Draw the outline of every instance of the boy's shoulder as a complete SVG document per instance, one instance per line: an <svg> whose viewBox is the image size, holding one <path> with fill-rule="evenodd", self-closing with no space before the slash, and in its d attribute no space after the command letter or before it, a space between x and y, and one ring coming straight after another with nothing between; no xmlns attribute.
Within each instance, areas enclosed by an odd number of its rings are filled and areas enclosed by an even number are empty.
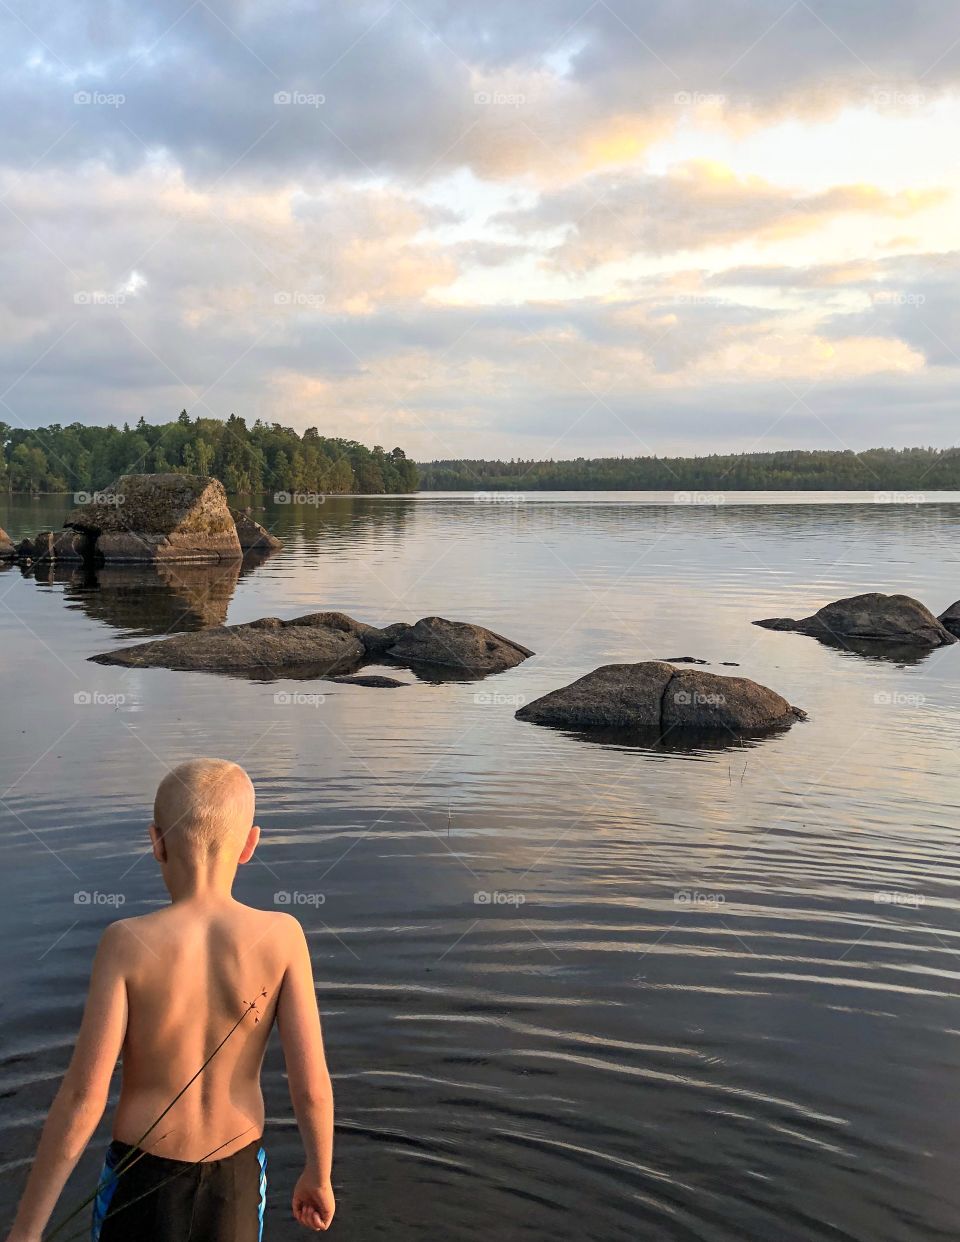
<svg viewBox="0 0 960 1242"><path fill-rule="evenodd" d="M107 925L101 937L99 952L119 959L137 957L144 951L155 951L154 942L159 938L166 938L172 930L172 924L179 922L178 913L173 905L166 905L158 909L141 915L123 917ZM256 927L258 940L267 939L293 946L304 940L303 927L296 917L286 912L266 910L234 902L232 914L238 923Z"/></svg>

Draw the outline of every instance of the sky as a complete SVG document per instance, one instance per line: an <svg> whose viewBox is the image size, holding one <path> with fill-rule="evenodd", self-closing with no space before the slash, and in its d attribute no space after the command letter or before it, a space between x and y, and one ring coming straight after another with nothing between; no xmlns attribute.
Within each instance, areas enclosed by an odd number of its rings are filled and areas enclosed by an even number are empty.
<svg viewBox="0 0 960 1242"><path fill-rule="evenodd" d="M0 3L0 109L0 418L14 426L171 420L185 406L193 415L258 419L404 449L420 461L457 457L568 457L954 444L960 373L960 168L960 9L953 0L690 0L418 0L276 3L271 0L31 0Z"/></svg>

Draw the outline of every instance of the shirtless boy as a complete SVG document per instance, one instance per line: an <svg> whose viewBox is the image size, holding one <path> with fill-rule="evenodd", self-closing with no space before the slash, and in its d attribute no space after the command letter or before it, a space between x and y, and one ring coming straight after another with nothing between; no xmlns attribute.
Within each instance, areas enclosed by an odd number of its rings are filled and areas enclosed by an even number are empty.
<svg viewBox="0 0 960 1242"><path fill-rule="evenodd" d="M261 1237L266 1180L260 1070L273 1022L279 1028L292 1102L305 1151L305 1167L293 1193L294 1219L313 1232L328 1229L336 1209L331 1184L333 1102L308 951L301 925L290 915L245 907L230 895L237 867L251 859L258 842L252 781L239 766L221 760L200 758L173 769L158 787L149 837L172 902L153 913L116 922L106 929L95 956L87 1003L71 1063L52 1106L8 1242L39 1242L65 1183L102 1117L118 1055L122 1055L122 1080L113 1133L93 1207L93 1242L256 1242ZM58 1237L75 1237L78 1217Z"/></svg>

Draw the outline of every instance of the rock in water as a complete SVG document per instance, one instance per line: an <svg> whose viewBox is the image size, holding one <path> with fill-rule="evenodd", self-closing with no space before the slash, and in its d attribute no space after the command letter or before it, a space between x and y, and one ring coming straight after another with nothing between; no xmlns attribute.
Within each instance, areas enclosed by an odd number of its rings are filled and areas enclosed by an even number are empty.
<svg viewBox="0 0 960 1242"><path fill-rule="evenodd" d="M245 552L251 550L276 551L282 548L282 541L253 519L249 513L243 510L229 510L234 520L241 549Z"/></svg>
<svg viewBox="0 0 960 1242"><path fill-rule="evenodd" d="M269 617L245 625L224 626L153 641L92 657L97 663L246 674L252 676L319 676L354 671L359 664L376 660L423 666L455 662L458 672L478 677L517 664L530 652L481 627L429 618L415 624L397 623L380 629L355 620L341 612L316 612L287 621ZM416 658L401 650L407 636L422 628L435 643L444 642L439 653L422 639L413 646ZM421 654L426 648L434 657L426 661Z"/></svg>
<svg viewBox="0 0 960 1242"><path fill-rule="evenodd" d="M956 601L937 618L947 630L956 637L960 637L960 601Z"/></svg>
<svg viewBox="0 0 960 1242"><path fill-rule="evenodd" d="M395 688L412 684L407 682L387 676L371 674L367 675L356 674L354 675L341 675L330 678L332 682L339 684L350 684L372 688Z"/></svg>
<svg viewBox="0 0 960 1242"><path fill-rule="evenodd" d="M36 561L84 561L92 555L94 543L92 538L88 533L68 529L60 531L40 531L32 542L30 556Z"/></svg>
<svg viewBox="0 0 960 1242"><path fill-rule="evenodd" d="M517 710L516 719L576 729L628 730L658 736L676 729L697 731L726 730L735 733L756 732L804 718L806 714L766 687L745 678L716 675L697 669L678 670L667 662L650 661L633 664L604 665L563 688L550 693Z"/></svg>
<svg viewBox="0 0 960 1242"><path fill-rule="evenodd" d="M0 560L13 559L16 555L16 548L6 531L0 526Z"/></svg>
<svg viewBox="0 0 960 1242"><path fill-rule="evenodd" d="M403 664L448 667L470 673L496 673L515 666L533 654L531 650L483 627L469 623L452 621L437 617L426 617L407 629L395 643L386 650L386 655Z"/></svg>
<svg viewBox="0 0 960 1242"><path fill-rule="evenodd" d="M274 618L263 618L250 624L217 627L145 643L92 657L97 663L133 667L161 667L170 669L229 672L269 678L296 672L306 676L322 676L355 668L366 652L358 637L345 630L315 625L303 625Z"/></svg>
<svg viewBox="0 0 960 1242"><path fill-rule="evenodd" d="M809 617L801 619L773 618L755 621L756 625L769 629L797 632L821 638L827 641L849 639L933 647L954 643L957 639L942 622L917 600L902 594L888 595L872 592L838 600L825 606Z"/></svg>
<svg viewBox="0 0 960 1242"><path fill-rule="evenodd" d="M64 522L65 528L87 533L95 542L95 556L107 562L194 561L239 560L243 553L223 487L218 480L204 476L172 474L124 475L109 490L96 496L91 504L75 509Z"/></svg>

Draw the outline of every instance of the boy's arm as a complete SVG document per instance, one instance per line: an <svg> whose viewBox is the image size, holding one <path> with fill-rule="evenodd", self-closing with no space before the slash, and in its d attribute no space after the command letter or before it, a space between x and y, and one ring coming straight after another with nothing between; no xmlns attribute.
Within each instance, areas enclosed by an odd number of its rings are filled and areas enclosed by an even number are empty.
<svg viewBox="0 0 960 1242"><path fill-rule="evenodd" d="M293 1213L300 1223L313 1230L326 1230L331 1223L335 1208L331 1182L333 1135L333 1092L325 1057L315 987L306 939L299 922L291 917L291 958L282 982L277 1010L277 1019L284 1055L291 1099L305 1151L306 1167L294 1190Z"/></svg>
<svg viewBox="0 0 960 1242"><path fill-rule="evenodd" d="M85 1011L71 1061L45 1122L38 1149L8 1242L38 1242L64 1186L100 1120L105 1109L112 1075L123 1043L127 1020L127 999L120 940L130 934L118 924L111 925L103 934L94 960Z"/></svg>

